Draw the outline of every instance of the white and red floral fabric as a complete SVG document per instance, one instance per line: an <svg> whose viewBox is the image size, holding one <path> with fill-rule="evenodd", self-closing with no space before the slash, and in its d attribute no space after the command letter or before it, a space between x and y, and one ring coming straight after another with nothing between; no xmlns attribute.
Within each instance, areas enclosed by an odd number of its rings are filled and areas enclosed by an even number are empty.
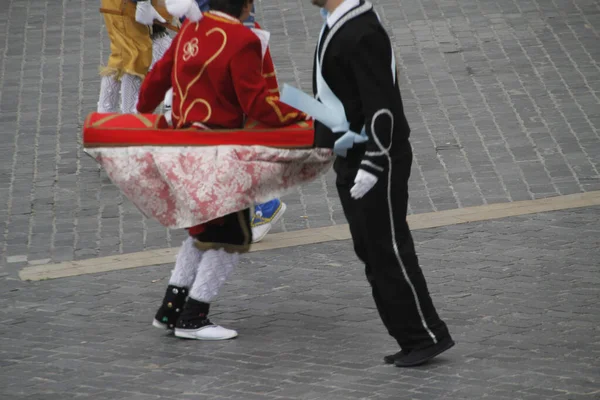
<svg viewBox="0 0 600 400"><path fill-rule="evenodd" d="M260 146L213 146L166 147L158 146L106 147L87 148L86 152L99 162L112 181L147 217L155 219L165 226L171 228L188 228L249 207L256 203L267 201L308 182L315 180L331 167L333 160L332 151L327 149L285 149Z"/></svg>

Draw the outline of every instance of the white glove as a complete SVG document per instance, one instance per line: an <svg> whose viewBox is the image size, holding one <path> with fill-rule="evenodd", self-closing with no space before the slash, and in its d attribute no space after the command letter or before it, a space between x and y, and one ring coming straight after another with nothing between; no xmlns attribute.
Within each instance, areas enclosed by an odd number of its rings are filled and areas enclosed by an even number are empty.
<svg viewBox="0 0 600 400"><path fill-rule="evenodd" d="M202 13L196 1L193 1L191 6L190 8L185 15L186 19L190 20L192 22L198 22L202 17Z"/></svg>
<svg viewBox="0 0 600 400"><path fill-rule="evenodd" d="M187 12L195 1L193 0L166 0L165 5L169 14L175 17L180 18L184 17Z"/></svg>
<svg viewBox="0 0 600 400"><path fill-rule="evenodd" d="M166 94L163 102L164 110L164 114L165 118L170 126L172 126L172 108L173 92L173 88L171 88Z"/></svg>
<svg viewBox="0 0 600 400"><path fill-rule="evenodd" d="M143 1L139 1L137 2L135 18L136 22L145 25L151 26L155 19L163 23L166 23L166 21L156 10L152 5L150 0Z"/></svg>
<svg viewBox="0 0 600 400"><path fill-rule="evenodd" d="M354 181L354 185L350 191L351 197L355 199L359 199L361 198L374 187L378 180L376 176L364 170L359 169Z"/></svg>

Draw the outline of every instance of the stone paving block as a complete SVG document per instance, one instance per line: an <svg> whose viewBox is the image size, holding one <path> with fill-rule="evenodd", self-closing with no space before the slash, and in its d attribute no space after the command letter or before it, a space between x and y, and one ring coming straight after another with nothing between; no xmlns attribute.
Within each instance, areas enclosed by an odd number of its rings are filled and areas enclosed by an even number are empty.
<svg viewBox="0 0 600 400"><path fill-rule="evenodd" d="M233 341L214 343L179 340L150 326L150 321L162 295L169 268L157 266L31 283L8 280L0 287L0 297L8 306L0 310L0 367L0 395L12 398L177 398L320 399L324 398L405 399L535 399L548 398L591 399L598 393L597 344L590 340L599 322L596 310L596 288L598 283L598 206L414 231L417 250L438 309L457 341L457 346L429 365L413 369L400 369L382 364L381 357L394 349L393 340L386 335L377 315L362 270L349 241L335 242L248 254L212 308L213 320L239 330L241 336Z"/></svg>
<svg viewBox="0 0 600 400"><path fill-rule="evenodd" d="M401 3L381 0L374 3L394 43L407 116L413 130L411 135L415 152L410 211L416 213L499 202L531 199L600 189L599 155L600 95L598 89L600 52L597 45L600 29L598 0L553 2L504 0L489 2L466 0L455 2L412 0ZM56 235L84 232L87 227L101 238L111 236L120 242L99 240L92 248L100 254L136 251L139 247L124 243L124 235L140 233L143 248L168 247L180 232L154 232L134 208L124 199L80 147L79 131L86 115L96 108L99 79L96 69L108 55L108 41L101 16L92 2L45 2L40 9L30 2L8 0L0 15L0 31L10 33L0 46L0 119L5 139L0 146L0 201L7 206L0 227L5 235L0 241L0 269L8 268L5 254L14 255L9 237L15 232L48 232L34 229L51 226ZM271 48L281 82L293 83L310 93L312 57L321 21L315 6L290 1L279 4L257 3L257 18L272 35ZM284 197L295 204L273 231L286 231L344 223L331 171L324 178ZM49 248L68 246L67 242L52 238ZM29 239L24 255L40 247ZM90 257L88 252L72 252L74 258ZM55 261L68 259L67 253L57 254ZM129 223L127 215L136 215L138 223ZM459 146L452 150L439 150L440 146ZM59 210L72 211L72 215L58 215ZM15 223L24 216L25 226ZM473 185L466 188L458 185L467 182Z"/></svg>

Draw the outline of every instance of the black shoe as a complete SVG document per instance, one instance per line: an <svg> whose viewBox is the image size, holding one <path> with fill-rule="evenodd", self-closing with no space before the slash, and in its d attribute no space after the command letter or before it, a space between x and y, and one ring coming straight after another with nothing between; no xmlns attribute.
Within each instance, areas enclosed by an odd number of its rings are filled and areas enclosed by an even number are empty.
<svg viewBox="0 0 600 400"><path fill-rule="evenodd" d="M165 294L163 301L154 318L153 326L163 329L173 330L178 319L183 309L188 293L188 289L169 285Z"/></svg>
<svg viewBox="0 0 600 400"><path fill-rule="evenodd" d="M394 354L384 356L384 358L383 359L386 364L394 364L395 360L407 354L407 352L403 350L400 351Z"/></svg>
<svg viewBox="0 0 600 400"><path fill-rule="evenodd" d="M394 362L395 366L400 367L412 367L421 365L454 346L455 343L450 336L448 336L435 344L424 348L412 350L404 355L396 358Z"/></svg>

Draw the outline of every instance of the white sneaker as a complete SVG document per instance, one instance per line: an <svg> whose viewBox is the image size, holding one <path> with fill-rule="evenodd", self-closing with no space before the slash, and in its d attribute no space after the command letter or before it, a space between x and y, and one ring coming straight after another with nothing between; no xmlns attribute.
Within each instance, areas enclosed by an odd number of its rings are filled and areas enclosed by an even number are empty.
<svg viewBox="0 0 600 400"><path fill-rule="evenodd" d="M272 227L272 223L268 222L258 226L252 227L252 243L257 243L261 241L268 233L271 229Z"/></svg>
<svg viewBox="0 0 600 400"><path fill-rule="evenodd" d="M174 333L177 337L181 338L211 341L226 340L234 338L238 336L237 331L229 329L216 325L208 325L197 329L190 329L176 328Z"/></svg>
<svg viewBox="0 0 600 400"><path fill-rule="evenodd" d="M169 328L167 324L161 322L156 319L154 319L152 323L152 325L153 327L165 330L169 330Z"/></svg>

